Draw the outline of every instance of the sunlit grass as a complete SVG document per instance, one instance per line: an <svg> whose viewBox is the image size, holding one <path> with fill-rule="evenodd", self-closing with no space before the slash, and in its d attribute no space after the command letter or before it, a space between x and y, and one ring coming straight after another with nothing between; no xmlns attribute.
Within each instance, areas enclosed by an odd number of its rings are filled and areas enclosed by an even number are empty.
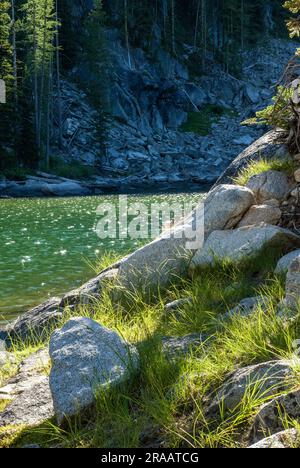
<svg viewBox="0 0 300 468"><path fill-rule="evenodd" d="M140 356L140 371L121 386L104 392L100 390L96 396L96 407L92 414L83 414L81 418L70 421L67 427L58 428L52 420L30 430L25 429L15 435L6 445L15 446L38 441L42 446L85 447L175 447L238 447L247 445L247 432L252 419L261 405L269 400L270 396L260 391L259 384L249 387L237 408L230 412L221 407L218 420L210 421L206 413L206 402L235 368L294 356L293 342L300 334L300 320L284 323L276 316L276 305L284 295L284 279L273 274L278 254L269 251L238 265L222 262L213 269L199 271L197 277L175 284L154 303L150 304L137 294L129 309L113 304L110 286L105 292L101 300L92 307L80 306L74 314L89 316L103 325L120 333L127 341L136 345ZM168 336L183 336L189 333L208 333L211 339L185 355L167 356L162 344L162 338ZM247 317L237 315L229 320L222 320L223 315L243 298L258 294L267 298L264 308L259 307ZM168 316L163 307L169 300L190 296L193 303ZM60 326L75 312L67 311Z"/></svg>
<svg viewBox="0 0 300 468"><path fill-rule="evenodd" d="M242 169L238 176L233 179L234 183L238 185L244 186L249 182L250 178L254 176L270 170L274 170L284 172L288 175L292 175L296 168L296 164L291 158L285 157L278 157L271 160L261 159L257 161L252 161L246 168Z"/></svg>

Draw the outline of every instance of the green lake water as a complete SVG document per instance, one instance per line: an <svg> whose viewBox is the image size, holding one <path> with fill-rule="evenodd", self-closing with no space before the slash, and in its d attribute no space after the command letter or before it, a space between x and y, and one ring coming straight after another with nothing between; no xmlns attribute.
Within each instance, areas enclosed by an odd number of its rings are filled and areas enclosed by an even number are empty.
<svg viewBox="0 0 300 468"><path fill-rule="evenodd" d="M111 251L121 253L126 253L140 245L141 240L123 239L100 239L96 233L95 226L98 219L96 213L97 207L104 203L117 204L119 200L118 196L100 196L98 197L83 197L44 199L14 199L0 200L0 319L8 320L12 318L52 296L61 294L77 287L95 275L90 263L94 263L105 253ZM148 206L152 203L196 202L201 199L202 194L181 194L147 195L131 196L127 198L129 205L135 202L142 202Z"/></svg>

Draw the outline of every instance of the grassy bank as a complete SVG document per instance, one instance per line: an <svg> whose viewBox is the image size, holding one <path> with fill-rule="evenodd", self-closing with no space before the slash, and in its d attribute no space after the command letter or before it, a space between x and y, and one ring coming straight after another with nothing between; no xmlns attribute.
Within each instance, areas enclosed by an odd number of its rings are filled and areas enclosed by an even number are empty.
<svg viewBox="0 0 300 468"><path fill-rule="evenodd" d="M212 392L219 388L226 376L236 368L265 361L293 356L293 341L299 337L300 325L299 319L285 326L276 316L276 305L284 294L284 278L273 274L278 256L275 251L268 251L237 266L224 261L213 269L199 271L194 280L182 281L172 287L155 303L149 306L137 294L130 310L117 309L112 305L110 290L106 291L102 300L91 308L83 306L77 311L78 315L91 316L101 324L117 331L128 341L137 345L141 358L140 371L127 383L108 392L99 392L96 399L96 411L69 423L69 427L62 429L57 427L54 421L49 421L36 428L6 428L6 437L1 437L5 429L0 430L0 445L8 447L36 443L42 446L87 447L240 447L247 445L247 434L250 423L257 410L268 398L257 394L259 389L250 387L243 400L234 411L227 413L220 408L219 417L214 422L207 418L205 409ZM167 355L163 346L163 338L170 336L183 336L190 333L203 333L210 338L187 355ZM242 299L254 295L266 296L265 307L260 307L249 317L235 316L231 321L223 321L222 316ZM168 315L164 310L164 303L184 297L192 298L191 304ZM29 348L29 343L15 343L15 354L24 354ZM30 347L38 348L45 345L37 340ZM297 372L291 386L297 386ZM285 424L293 426L293 421ZM67 312L64 321L68 318Z"/></svg>

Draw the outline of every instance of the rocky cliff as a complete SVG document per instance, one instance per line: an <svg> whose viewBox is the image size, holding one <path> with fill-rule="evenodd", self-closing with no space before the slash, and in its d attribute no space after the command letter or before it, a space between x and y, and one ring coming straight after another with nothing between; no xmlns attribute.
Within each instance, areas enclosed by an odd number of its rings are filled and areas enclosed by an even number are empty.
<svg viewBox="0 0 300 468"><path fill-rule="evenodd" d="M159 25L154 25L150 42L130 47L130 61L124 42L123 31L112 27L105 30L106 41L110 67L109 97L111 120L104 153L100 152L95 133L94 119L96 110L88 101L83 88L92 78L86 63L78 58L65 76L62 92L63 100L63 151L56 147L54 151L68 161L76 160L84 164L98 166L102 175L119 179L121 185L141 186L162 186L176 184L195 184L212 183L241 151L263 133L265 129L243 128L240 123L270 102L274 91L274 86L286 63L294 55L295 45L285 40L270 40L267 45L246 50L242 55L243 67L239 79L224 71L223 66L208 56L203 70L192 61L196 50L188 44L182 44L183 51L177 56L171 55L163 46L163 32ZM79 28L93 2L72 2L70 14L70 23ZM112 16L117 15L112 3ZM80 81L80 89L76 85Z"/></svg>

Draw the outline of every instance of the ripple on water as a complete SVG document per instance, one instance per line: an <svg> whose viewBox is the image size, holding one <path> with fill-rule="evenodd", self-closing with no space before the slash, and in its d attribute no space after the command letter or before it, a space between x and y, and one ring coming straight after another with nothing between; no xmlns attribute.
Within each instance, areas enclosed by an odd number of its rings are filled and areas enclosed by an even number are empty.
<svg viewBox="0 0 300 468"><path fill-rule="evenodd" d="M140 245L140 241L123 240L119 241L109 239L101 241L97 236L95 230L96 210L100 203L118 203L118 196L69 198L59 199L30 199L0 200L0 316L4 316L8 319L53 295L58 295L71 289L89 279L94 274L87 262L93 262L107 251L116 251L122 254ZM185 194L169 195L158 195L134 196L128 198L128 202L139 201L148 205L152 202L160 203L165 202L200 200L201 194Z"/></svg>

